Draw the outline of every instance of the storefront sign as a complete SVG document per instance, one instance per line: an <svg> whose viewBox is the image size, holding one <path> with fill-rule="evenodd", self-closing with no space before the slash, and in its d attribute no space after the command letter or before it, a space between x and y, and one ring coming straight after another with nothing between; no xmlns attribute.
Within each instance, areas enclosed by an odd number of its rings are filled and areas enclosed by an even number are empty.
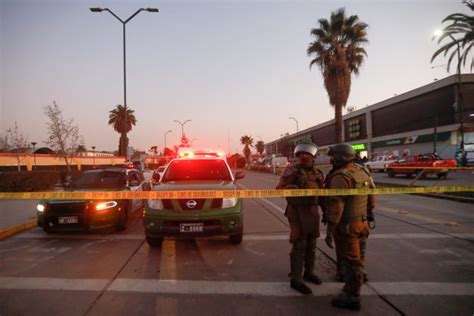
<svg viewBox="0 0 474 316"><path fill-rule="evenodd" d="M434 142L434 134L425 134L425 135L406 137L393 139L384 141L371 142L372 148L392 146L401 145L406 145L419 143ZM437 134L437 141L445 141L449 139L451 132L442 132Z"/></svg>
<svg viewBox="0 0 474 316"><path fill-rule="evenodd" d="M366 150L366 145L364 144L356 144L352 145L352 148L356 151L361 151Z"/></svg>

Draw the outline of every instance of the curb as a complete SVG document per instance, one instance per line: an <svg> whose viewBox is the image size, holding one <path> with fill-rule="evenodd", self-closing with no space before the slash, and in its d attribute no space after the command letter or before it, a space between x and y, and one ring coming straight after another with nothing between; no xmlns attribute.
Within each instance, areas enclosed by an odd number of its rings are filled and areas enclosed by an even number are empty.
<svg viewBox="0 0 474 316"><path fill-rule="evenodd" d="M445 194L439 193L417 193L413 195L416 195L428 197L440 199L448 200L465 203L469 203L474 204L474 198L459 196ZM375 182L376 185L379 185L383 187L409 187L406 185L392 183L376 182Z"/></svg>
<svg viewBox="0 0 474 316"><path fill-rule="evenodd" d="M0 232L0 240L2 240L6 238L11 236L29 229L35 227L37 224L37 219L33 219L28 221L6 229L1 231Z"/></svg>

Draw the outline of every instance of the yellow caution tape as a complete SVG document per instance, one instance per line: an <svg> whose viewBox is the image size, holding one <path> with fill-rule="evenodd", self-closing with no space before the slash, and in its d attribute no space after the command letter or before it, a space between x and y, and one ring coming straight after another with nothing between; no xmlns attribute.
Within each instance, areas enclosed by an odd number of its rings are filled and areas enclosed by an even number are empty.
<svg viewBox="0 0 474 316"><path fill-rule="evenodd" d="M416 193L432 193L455 192L474 192L474 186L441 186L437 187L414 187L392 188L358 189L294 189L290 190L284 189L279 190L273 189L243 190L218 190L160 191L136 191L80 192L0 192L0 199L36 199L79 200L100 200L123 199L185 199L194 198L198 199L217 198L274 198L293 197L316 196L336 196L359 195L365 195L369 194L376 195L409 194Z"/></svg>

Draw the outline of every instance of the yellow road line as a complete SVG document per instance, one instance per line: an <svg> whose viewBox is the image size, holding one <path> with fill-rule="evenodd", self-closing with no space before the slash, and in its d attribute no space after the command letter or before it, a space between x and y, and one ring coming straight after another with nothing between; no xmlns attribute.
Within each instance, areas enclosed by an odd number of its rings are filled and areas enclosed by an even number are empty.
<svg viewBox="0 0 474 316"><path fill-rule="evenodd" d="M160 271L160 280L166 280L175 281L177 280L176 265L176 245L175 240L171 239L164 239L161 248ZM155 311L157 315L178 315L178 302L176 298L172 297L168 297L158 296L156 300Z"/></svg>

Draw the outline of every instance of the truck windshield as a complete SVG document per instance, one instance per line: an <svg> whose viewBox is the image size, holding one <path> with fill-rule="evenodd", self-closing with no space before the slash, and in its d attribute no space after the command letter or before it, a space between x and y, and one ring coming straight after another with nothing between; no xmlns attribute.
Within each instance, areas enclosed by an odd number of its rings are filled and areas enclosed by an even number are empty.
<svg viewBox="0 0 474 316"><path fill-rule="evenodd" d="M125 174L121 172L105 171L94 171L92 172L85 172L73 179L70 185L71 188L117 188L124 187L126 184Z"/></svg>
<svg viewBox="0 0 474 316"><path fill-rule="evenodd" d="M191 160L176 160L171 163L164 176L162 182L175 181L205 180L231 181L232 179L226 164L223 160L217 159L208 159L206 160L195 159Z"/></svg>

